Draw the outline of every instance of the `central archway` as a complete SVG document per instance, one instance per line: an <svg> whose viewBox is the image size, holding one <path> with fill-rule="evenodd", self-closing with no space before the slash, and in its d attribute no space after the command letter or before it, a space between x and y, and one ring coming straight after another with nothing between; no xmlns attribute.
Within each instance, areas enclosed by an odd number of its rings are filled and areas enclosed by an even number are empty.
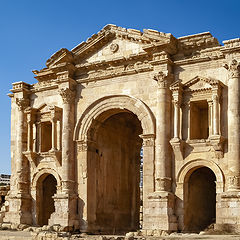
<svg viewBox="0 0 240 240"><path fill-rule="evenodd" d="M116 233L139 229L140 191L139 187L140 175L140 157L141 148L143 148L143 182L149 183L143 186L143 210L144 208L144 201L149 193L154 191L154 156L155 120L150 110L141 100L125 95L112 95L100 99L94 102L84 111L77 123L74 134L74 138L77 144L79 195L81 199L79 210L82 221L81 229L88 232Z"/></svg>
<svg viewBox="0 0 240 240"><path fill-rule="evenodd" d="M140 153L142 144L142 140L139 136L142 132L141 124L137 117L132 112L124 112L120 111L112 115L99 125L97 118L93 127L95 134L95 151L90 154L87 161L88 173L88 222L91 228L102 233L115 233L139 229L140 199Z"/></svg>

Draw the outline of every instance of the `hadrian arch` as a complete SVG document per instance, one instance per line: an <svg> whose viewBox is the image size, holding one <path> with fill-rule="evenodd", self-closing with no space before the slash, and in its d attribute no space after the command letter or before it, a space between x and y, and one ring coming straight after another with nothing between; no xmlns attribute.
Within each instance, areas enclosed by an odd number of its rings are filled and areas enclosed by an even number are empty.
<svg viewBox="0 0 240 240"><path fill-rule="evenodd" d="M139 227L140 193L139 185L140 177L140 151L143 146L143 157L144 161L143 168L143 205L147 194L154 191L154 148L155 122L152 114L146 105L138 99L124 95L116 95L102 98L92 104L86 109L78 123L75 130L75 137L78 147L77 152L78 170L79 196L83 200L84 206L80 206L80 211L84 212L82 218L86 225L85 227L90 231L98 231L102 232L113 233L130 230L137 230Z"/></svg>
<svg viewBox="0 0 240 240"><path fill-rule="evenodd" d="M210 160L200 159L196 159L188 162L179 170L176 180L177 184L176 190L177 202L176 204L177 208L178 222L180 230L189 231L199 231L203 230L208 226L213 223L215 223L217 218L221 211L218 205L219 197L224 191L224 187L225 181L224 176L222 171L217 164Z"/></svg>

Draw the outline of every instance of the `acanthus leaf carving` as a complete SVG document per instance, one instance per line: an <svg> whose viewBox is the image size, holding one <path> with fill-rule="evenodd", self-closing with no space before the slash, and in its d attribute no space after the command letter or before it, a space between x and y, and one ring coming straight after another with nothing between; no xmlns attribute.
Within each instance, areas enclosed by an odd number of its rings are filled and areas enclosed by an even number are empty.
<svg viewBox="0 0 240 240"><path fill-rule="evenodd" d="M74 100L75 96L75 92L71 90L68 88L61 88L63 89L59 89L59 93L62 98L64 104L68 104L72 102Z"/></svg>
<svg viewBox="0 0 240 240"><path fill-rule="evenodd" d="M223 67L227 69L229 73L229 77L232 78L239 78L240 76L240 63L235 59L233 59L229 64L225 64Z"/></svg>
<svg viewBox="0 0 240 240"><path fill-rule="evenodd" d="M29 99L23 98L16 98L16 103L20 111L22 111L26 109L29 105L29 101L30 103Z"/></svg>
<svg viewBox="0 0 240 240"><path fill-rule="evenodd" d="M160 71L155 73L154 72L153 78L156 82L157 81L159 89L160 88L166 88L168 85L169 80L170 76L169 74L165 74L164 72Z"/></svg>

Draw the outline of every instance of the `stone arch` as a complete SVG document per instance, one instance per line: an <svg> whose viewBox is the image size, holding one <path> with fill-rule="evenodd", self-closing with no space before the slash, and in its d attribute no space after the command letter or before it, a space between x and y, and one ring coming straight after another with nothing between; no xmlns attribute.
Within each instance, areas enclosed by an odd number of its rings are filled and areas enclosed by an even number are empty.
<svg viewBox="0 0 240 240"><path fill-rule="evenodd" d="M75 128L74 135L74 140L87 140L88 132L92 123L97 117L99 119L97 120L102 122L108 118L110 113L114 114L114 109L119 109L123 111L129 111L133 113L137 116L141 123L143 131L143 134L155 134L155 120L152 113L145 103L138 99L131 96L125 95L110 95L112 96L107 96L99 99L90 105L84 112L78 122Z"/></svg>
<svg viewBox="0 0 240 240"><path fill-rule="evenodd" d="M212 170L216 177L216 187L217 193L223 192L224 190L224 176L222 171L218 165L212 161L201 159L198 159L187 162L179 171L176 179L177 180L177 184L182 185L186 182L188 182L188 180L191 174L197 169L201 167L207 167Z"/></svg>
<svg viewBox="0 0 240 240"><path fill-rule="evenodd" d="M101 98L97 100L87 107L78 121L74 133L74 139L77 143L78 178L79 188L79 198L83 201L79 204L80 208L79 211L82 215L82 219L87 223L85 227L89 232L104 231L109 233L113 231L131 230L127 228L138 229L140 217L139 207L140 203L140 192L136 186L140 178L140 152L142 147L144 156L143 169L144 180L150 184L143 185L144 191L143 200L150 193L154 191L154 159L155 119L151 111L144 102L131 96L123 95L112 95ZM124 135L119 134L115 139L110 130L112 124L119 124L122 129L126 122L131 123L136 127L133 134L130 144L126 144L127 141L123 141ZM133 203L131 209L122 207L113 223L108 225L111 213L104 211L100 213L100 209L109 209L107 208L98 207L103 203L116 202L118 207L124 205L126 201ZM103 188L110 186L105 184L105 180L99 177L101 171L105 171L105 173L111 181L106 181L112 184L115 180L118 186L114 191L109 187L111 191L106 194L99 200L101 194L106 192ZM109 142L111 151L106 150L108 143L104 145L107 141L105 136L109 136L113 141ZM117 161L109 161L114 158L114 153L122 150L124 154L116 154ZM125 181L129 181L128 189L123 189L127 186L122 183ZM132 159L139 160L137 164L131 164ZM121 198L122 194L126 190L125 199ZM89 171L90 168L98 169L98 171ZM130 132L121 131L127 136ZM149 169L144 166L153 166ZM148 171L148 174L144 174L144 171ZM114 178L114 174L120 174ZM126 216L123 222L122 216ZM119 193L114 195L115 190ZM134 146L131 150L129 146ZM105 140L101 142L100 138ZM120 165L123 159L123 165ZM103 164L99 167L99 163ZM120 145L116 144L119 141ZM122 138L121 140L115 140Z"/></svg>
<svg viewBox="0 0 240 240"><path fill-rule="evenodd" d="M55 170L47 168L43 169L42 169L34 175L32 182L32 186L35 190L37 186L38 181L45 177L50 174L54 176L57 182L57 188L58 190L61 186L61 179L59 175Z"/></svg>

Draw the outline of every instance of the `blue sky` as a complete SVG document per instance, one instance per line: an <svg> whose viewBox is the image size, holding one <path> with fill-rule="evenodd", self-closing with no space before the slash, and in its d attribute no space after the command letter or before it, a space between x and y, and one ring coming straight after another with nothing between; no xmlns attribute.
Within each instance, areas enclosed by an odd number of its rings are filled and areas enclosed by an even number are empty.
<svg viewBox="0 0 240 240"><path fill-rule="evenodd" d="M43 68L47 59L55 52L63 47L71 49L76 45L85 40L109 23L128 28L133 28L141 30L145 28L155 29L162 32L170 32L176 37L209 31L218 39L220 43L224 40L236 38L240 38L240 30L239 26L240 20L240 0L200 0L196 1L190 0L121 0L117 1L101 0L18 0L0 0L0 79L1 83L0 94L0 106L2 111L0 121L0 173L10 173L10 98L6 95L11 87L11 82L24 81L31 84L35 82L31 70Z"/></svg>

